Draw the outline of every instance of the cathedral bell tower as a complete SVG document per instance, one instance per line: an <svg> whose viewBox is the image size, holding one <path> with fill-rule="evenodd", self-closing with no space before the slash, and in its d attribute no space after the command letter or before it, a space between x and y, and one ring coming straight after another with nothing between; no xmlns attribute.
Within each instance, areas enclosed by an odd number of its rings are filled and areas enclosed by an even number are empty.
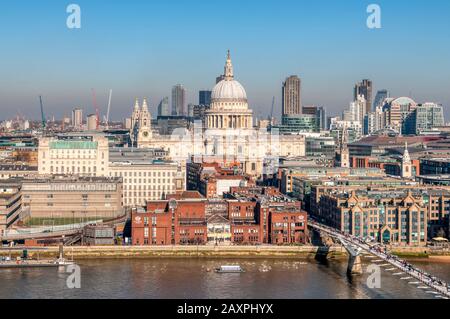
<svg viewBox="0 0 450 319"><path fill-rule="evenodd" d="M143 100L142 107L140 107L138 98L136 98L134 107L131 119L131 127L130 134L133 146L141 147L141 145L150 142L152 137L151 122L151 115L148 109L147 99L145 97Z"/></svg>
<svg viewBox="0 0 450 319"><path fill-rule="evenodd" d="M134 107L131 118L131 122L130 135L132 142L133 146L137 143L137 139L138 135L139 125L140 109L139 102L138 98L136 98Z"/></svg>
<svg viewBox="0 0 450 319"><path fill-rule="evenodd" d="M138 122L139 124L138 137L137 141L138 145L144 144L150 141L152 137L151 124L151 117L150 113L148 109L147 99L145 98L144 97L142 107L140 111Z"/></svg>

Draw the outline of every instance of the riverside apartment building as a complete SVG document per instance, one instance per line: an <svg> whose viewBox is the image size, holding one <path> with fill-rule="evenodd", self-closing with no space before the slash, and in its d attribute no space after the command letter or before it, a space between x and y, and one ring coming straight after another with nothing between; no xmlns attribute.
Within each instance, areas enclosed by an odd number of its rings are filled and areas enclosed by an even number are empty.
<svg viewBox="0 0 450 319"><path fill-rule="evenodd" d="M251 187L235 187L220 200L206 198L196 191L190 191L168 196L166 201L149 201L144 209L135 209L132 213L132 244L137 245L187 245L191 244L208 245L246 245L269 244L285 245L290 244L303 244L307 242L307 213L300 208L300 202L291 199L281 194L275 188ZM223 207L223 209L210 209L214 207Z"/></svg>

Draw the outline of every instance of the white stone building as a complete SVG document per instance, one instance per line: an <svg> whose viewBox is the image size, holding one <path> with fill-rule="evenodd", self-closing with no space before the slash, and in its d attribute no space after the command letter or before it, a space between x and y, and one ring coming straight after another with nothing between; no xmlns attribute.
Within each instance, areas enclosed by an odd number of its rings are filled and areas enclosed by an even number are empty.
<svg viewBox="0 0 450 319"><path fill-rule="evenodd" d="M186 167L173 162L162 161L156 160L155 161L117 162L110 163L109 168L109 176L114 177L121 177L123 181L123 203L124 207L132 207L145 205L146 201L153 200L158 200L165 199L165 195L173 194L177 192L185 190Z"/></svg>
<svg viewBox="0 0 450 319"><path fill-rule="evenodd" d="M108 176L109 155L108 140L103 134L72 134L50 137L43 137L39 139L38 156L38 172L40 175L53 174L63 174L85 176Z"/></svg>

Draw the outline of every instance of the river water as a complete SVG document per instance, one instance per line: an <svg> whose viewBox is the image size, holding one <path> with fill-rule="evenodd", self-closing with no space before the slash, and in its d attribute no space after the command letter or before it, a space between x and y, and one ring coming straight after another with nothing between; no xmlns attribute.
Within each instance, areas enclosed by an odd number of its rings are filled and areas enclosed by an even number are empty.
<svg viewBox="0 0 450 319"><path fill-rule="evenodd" d="M269 299L273 298L288 299L311 298L317 299L380 298L435 298L435 296L419 289L389 272L382 271L380 289L370 289L366 284L369 274L349 278L346 274L346 261L336 260L320 263L314 260L298 259L293 260L267 259L118 259L114 260L87 260L79 261L81 272L81 289L68 289L66 283L69 275L62 269L50 268L30 269L0 269L0 298L86 298L90 299L105 298L174 298L178 299L211 298L232 298L236 299L255 298ZM450 263L414 262L423 269L450 282ZM217 274L212 269L227 264L239 264L245 269L246 273L236 274ZM368 267L370 260L364 260L364 268Z"/></svg>

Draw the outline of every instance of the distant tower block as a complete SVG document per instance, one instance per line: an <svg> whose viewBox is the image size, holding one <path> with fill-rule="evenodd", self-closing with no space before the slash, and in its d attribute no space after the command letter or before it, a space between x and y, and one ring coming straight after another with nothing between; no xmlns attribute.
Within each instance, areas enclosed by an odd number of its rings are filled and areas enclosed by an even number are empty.
<svg viewBox="0 0 450 319"><path fill-rule="evenodd" d="M87 118L87 128L89 131L93 131L97 130L97 115L95 114L89 114Z"/></svg>

